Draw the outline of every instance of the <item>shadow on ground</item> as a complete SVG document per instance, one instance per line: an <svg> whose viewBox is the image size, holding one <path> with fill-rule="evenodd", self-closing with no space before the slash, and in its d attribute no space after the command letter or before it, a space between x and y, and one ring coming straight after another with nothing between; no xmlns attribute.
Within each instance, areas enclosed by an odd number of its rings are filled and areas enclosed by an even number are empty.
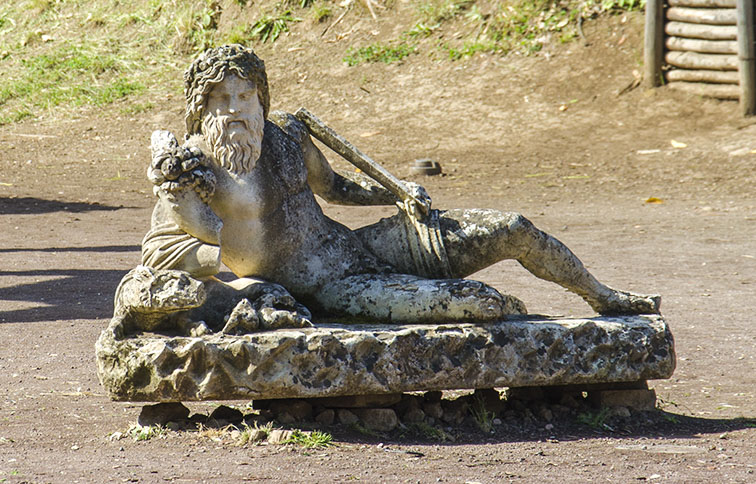
<svg viewBox="0 0 756 484"><path fill-rule="evenodd" d="M17 301L22 308L0 311L0 323L53 321L58 320L89 319L109 318L113 312L113 297L115 290L126 271L114 270L74 270L53 269L49 270L0 271L0 278L11 278L11 285L0 288L0 301Z"/></svg>
<svg viewBox="0 0 756 484"><path fill-rule="evenodd" d="M521 418L495 427L494 433L486 434L476 427L464 426L441 429L437 427L411 425L388 434L375 433L360 427L351 427L334 431L333 436L335 441L355 443L379 443L401 445L424 444L432 443L449 446L479 444L525 442L565 442L589 439L614 439L618 440L633 439L695 439L710 435L720 437L729 432L756 428L756 416L724 419L696 417L657 410L633 413L631 417L611 421L596 425L581 423L578 418L566 417L552 422L553 429L545 432L544 425L532 425ZM653 450L659 443L650 441L646 449L636 449L665 453L664 449ZM685 453L687 449L668 449L670 453ZM324 427L321 431L330 431Z"/></svg>
<svg viewBox="0 0 756 484"><path fill-rule="evenodd" d="M132 207L103 205L98 203L72 202L53 200L48 200L31 197L21 197L17 198L9 197L0 197L0 215L6 215L41 214L61 211L65 212L78 213L92 211L111 211Z"/></svg>

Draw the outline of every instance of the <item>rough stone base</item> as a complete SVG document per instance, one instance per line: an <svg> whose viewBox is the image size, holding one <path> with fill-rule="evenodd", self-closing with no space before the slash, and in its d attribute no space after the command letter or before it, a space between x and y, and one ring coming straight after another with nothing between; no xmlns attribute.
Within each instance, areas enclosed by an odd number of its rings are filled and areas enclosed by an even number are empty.
<svg viewBox="0 0 756 484"><path fill-rule="evenodd" d="M114 400L171 402L178 401L331 397L349 395L391 394L415 391L585 384L611 382L630 382L671 377L675 366L673 338L663 318L657 315L582 319L552 319L532 316L527 319L484 324L432 325L320 325L314 328L284 329L240 336L217 334L199 337L170 337L146 333L125 337L111 325L99 338L96 349L99 378Z"/></svg>

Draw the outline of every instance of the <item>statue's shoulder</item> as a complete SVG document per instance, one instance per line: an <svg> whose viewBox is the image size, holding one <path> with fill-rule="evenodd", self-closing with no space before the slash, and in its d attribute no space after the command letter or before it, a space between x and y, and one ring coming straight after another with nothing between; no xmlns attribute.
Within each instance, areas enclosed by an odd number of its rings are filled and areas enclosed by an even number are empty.
<svg viewBox="0 0 756 484"><path fill-rule="evenodd" d="M278 127L281 131L298 144L301 145L305 137L309 134L306 126L297 118L293 114L282 111L274 111L269 114L269 120Z"/></svg>
<svg viewBox="0 0 756 484"><path fill-rule="evenodd" d="M302 152L301 141L294 137L286 125L282 126L271 120L266 120L264 128L263 145L263 154L268 153L279 159L284 158L293 161L302 158Z"/></svg>

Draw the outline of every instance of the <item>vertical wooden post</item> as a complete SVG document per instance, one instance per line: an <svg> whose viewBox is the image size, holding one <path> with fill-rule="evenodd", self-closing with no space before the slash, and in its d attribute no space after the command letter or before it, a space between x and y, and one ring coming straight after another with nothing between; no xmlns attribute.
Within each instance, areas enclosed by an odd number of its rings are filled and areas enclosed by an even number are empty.
<svg viewBox="0 0 756 484"><path fill-rule="evenodd" d="M645 23L644 56L644 84L649 87L656 87L662 84L661 71L664 44L663 41L663 28L664 24L663 15L663 8L664 0L647 0L646 4Z"/></svg>
<svg viewBox="0 0 756 484"><path fill-rule="evenodd" d="M744 116L750 116L756 114L756 57L754 54L754 27L753 0L737 0L737 22L738 34L737 34L739 66L740 88L741 88L740 103L741 109Z"/></svg>

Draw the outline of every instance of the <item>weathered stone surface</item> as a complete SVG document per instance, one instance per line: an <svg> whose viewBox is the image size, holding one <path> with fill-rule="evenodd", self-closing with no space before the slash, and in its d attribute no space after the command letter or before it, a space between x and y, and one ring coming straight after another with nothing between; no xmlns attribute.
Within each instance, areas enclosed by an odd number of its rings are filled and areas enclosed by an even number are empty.
<svg viewBox="0 0 756 484"><path fill-rule="evenodd" d="M343 425L351 425L358 422L359 418L351 411L347 409L338 409L337 414L338 422Z"/></svg>
<svg viewBox="0 0 756 484"><path fill-rule="evenodd" d="M116 319L97 342L97 360L100 379L113 399L139 401L176 401L242 399L304 398L454 389L560 385L631 381L668 378L675 368L675 356L672 336L662 317L656 315L581 319L527 319L486 324L433 325L321 325L312 328L286 329L236 336L215 333L201 337L169 337L158 335L125 336L117 330Z"/></svg>
<svg viewBox="0 0 756 484"><path fill-rule="evenodd" d="M405 423L418 423L423 422L426 416L424 412L419 408L415 407L407 410L402 418Z"/></svg>
<svg viewBox="0 0 756 484"><path fill-rule="evenodd" d="M322 425L332 425L335 420L335 411L332 409L326 409L319 413L315 418L316 422Z"/></svg>
<svg viewBox="0 0 756 484"><path fill-rule="evenodd" d="M398 419L394 410L389 408L360 408L353 411L359 418L363 425L369 429L384 432L388 432L394 430L398 424Z"/></svg>

